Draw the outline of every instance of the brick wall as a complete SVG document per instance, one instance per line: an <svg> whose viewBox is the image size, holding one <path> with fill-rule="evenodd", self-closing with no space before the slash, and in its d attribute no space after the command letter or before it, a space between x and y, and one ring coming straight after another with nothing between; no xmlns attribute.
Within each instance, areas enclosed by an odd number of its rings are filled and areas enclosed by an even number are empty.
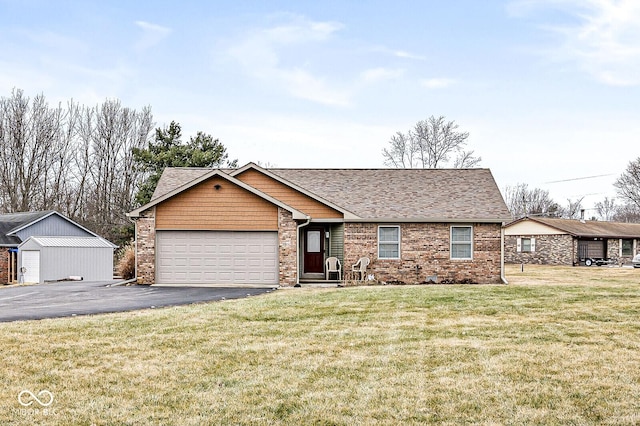
<svg viewBox="0 0 640 426"><path fill-rule="evenodd" d="M618 260L622 260L620 254L620 239L607 239L606 242L606 255L609 259Z"/></svg>
<svg viewBox="0 0 640 426"><path fill-rule="evenodd" d="M577 243L571 235L527 235L525 236L505 236L505 263L545 264L552 265L572 265L574 261L574 253L577 253ZM517 237L535 238L535 252L517 252Z"/></svg>
<svg viewBox="0 0 640 426"><path fill-rule="evenodd" d="M401 260L377 259L378 231L378 223L345 223L344 261L345 270L350 270L352 265L361 257L369 257L371 261L368 271L379 281L390 282L399 281L408 284L424 282L428 276L437 275L439 283L445 280L452 282L497 283L501 282L501 224L473 224L473 260L450 260L450 223L420 223L400 224L401 231Z"/></svg>
<svg viewBox="0 0 640 426"><path fill-rule="evenodd" d="M279 281L281 285L288 286L292 286L296 284L297 280L297 227L296 223L293 219L291 213L284 209L278 208L278 228L279 256Z"/></svg>
<svg viewBox="0 0 640 426"><path fill-rule="evenodd" d="M9 258L10 254L6 248L0 248L0 286L8 283L9 279L8 274L9 276Z"/></svg>
<svg viewBox="0 0 640 426"><path fill-rule="evenodd" d="M136 261L138 284L155 284L155 238L156 234L155 227L155 207L141 213L141 217L136 220L137 237L136 246L137 255Z"/></svg>

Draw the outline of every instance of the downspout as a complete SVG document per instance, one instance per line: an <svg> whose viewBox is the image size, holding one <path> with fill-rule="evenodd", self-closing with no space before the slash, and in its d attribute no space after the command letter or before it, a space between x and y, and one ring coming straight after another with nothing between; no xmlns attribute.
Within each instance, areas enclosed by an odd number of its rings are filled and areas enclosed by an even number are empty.
<svg viewBox="0 0 640 426"><path fill-rule="evenodd" d="M501 230L501 266L500 264L501 272L501 279L504 284L508 284L508 281L504 273L505 267L505 232L504 223L502 223Z"/></svg>
<svg viewBox="0 0 640 426"><path fill-rule="evenodd" d="M304 223L297 225L296 244L296 285L300 285L300 257L299 253L300 247L300 229L308 225L311 220L311 216L306 216L306 220Z"/></svg>

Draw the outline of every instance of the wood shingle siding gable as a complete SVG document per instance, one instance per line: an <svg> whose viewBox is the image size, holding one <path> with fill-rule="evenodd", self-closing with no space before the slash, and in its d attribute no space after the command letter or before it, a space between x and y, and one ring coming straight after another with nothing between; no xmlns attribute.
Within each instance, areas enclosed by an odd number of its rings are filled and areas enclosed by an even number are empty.
<svg viewBox="0 0 640 426"><path fill-rule="evenodd" d="M244 230L265 231L278 229L278 210L277 206L226 180L219 177L213 177L178 194L157 205L156 212L156 230ZM218 184L220 189L215 189Z"/></svg>
<svg viewBox="0 0 640 426"><path fill-rule="evenodd" d="M344 214L306 195L301 193L290 187L256 170L250 169L236 176L236 178L296 209L305 213L315 219L342 219Z"/></svg>

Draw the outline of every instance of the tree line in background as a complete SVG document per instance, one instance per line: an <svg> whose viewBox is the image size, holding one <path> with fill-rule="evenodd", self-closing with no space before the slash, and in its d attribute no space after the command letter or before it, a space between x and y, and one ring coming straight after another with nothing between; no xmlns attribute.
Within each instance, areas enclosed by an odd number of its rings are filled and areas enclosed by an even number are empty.
<svg viewBox="0 0 640 426"><path fill-rule="evenodd" d="M125 213L149 201L162 170L167 166L214 167L229 163L225 147L209 135L200 132L187 143L182 143L180 126L173 121L167 128L158 128L152 138L154 124L150 106L138 111L122 106L119 100L107 100L93 108L71 101L51 107L42 94L31 98L25 96L22 90L14 89L9 97L0 97L0 213L55 210L119 245L131 238L133 228Z"/></svg>

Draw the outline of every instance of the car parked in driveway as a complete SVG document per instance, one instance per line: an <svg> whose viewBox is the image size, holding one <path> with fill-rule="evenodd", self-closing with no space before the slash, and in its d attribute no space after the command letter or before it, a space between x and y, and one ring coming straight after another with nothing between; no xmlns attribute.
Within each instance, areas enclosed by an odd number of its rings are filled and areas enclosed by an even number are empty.
<svg viewBox="0 0 640 426"><path fill-rule="evenodd" d="M636 254L632 260L633 267L636 268L640 268L640 253L638 254Z"/></svg>

